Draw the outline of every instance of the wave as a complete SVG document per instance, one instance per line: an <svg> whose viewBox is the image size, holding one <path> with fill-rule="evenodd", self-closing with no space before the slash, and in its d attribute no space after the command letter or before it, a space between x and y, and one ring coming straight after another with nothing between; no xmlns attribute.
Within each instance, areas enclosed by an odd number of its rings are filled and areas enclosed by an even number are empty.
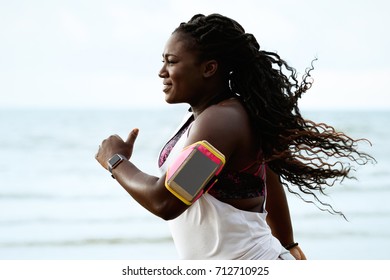
<svg viewBox="0 0 390 280"><path fill-rule="evenodd" d="M37 247L41 248L46 247L56 247L79 246L77 247L86 246L113 245L138 244L148 244L171 243L173 242L170 236L165 237L151 238L144 237L128 238L117 238L95 239L90 239L70 240L48 241L36 241L18 242L14 242L0 243L0 247L6 248L15 247Z"/></svg>

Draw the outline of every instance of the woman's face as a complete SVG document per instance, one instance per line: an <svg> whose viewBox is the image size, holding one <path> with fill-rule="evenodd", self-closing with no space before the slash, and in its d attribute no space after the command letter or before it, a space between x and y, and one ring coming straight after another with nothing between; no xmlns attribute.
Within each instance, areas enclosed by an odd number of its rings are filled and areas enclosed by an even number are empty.
<svg viewBox="0 0 390 280"><path fill-rule="evenodd" d="M165 94L165 100L169 103L188 103L191 105L197 104L202 98L202 93L203 77L202 73L203 69L202 64L199 60L196 51L191 47L191 38L184 34L178 33L173 33L166 43L163 55L163 66L159 73L159 77L163 79L163 91Z"/></svg>

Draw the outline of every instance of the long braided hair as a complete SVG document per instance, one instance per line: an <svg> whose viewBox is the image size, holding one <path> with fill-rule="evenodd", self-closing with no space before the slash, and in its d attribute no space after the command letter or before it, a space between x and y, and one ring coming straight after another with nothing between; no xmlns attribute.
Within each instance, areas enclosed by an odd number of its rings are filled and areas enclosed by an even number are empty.
<svg viewBox="0 0 390 280"><path fill-rule="evenodd" d="M333 186L337 181L341 181L345 178L353 178L350 173L354 163L362 165L375 160L369 155L357 150L357 143L366 139L353 139L341 132L336 132L333 127L322 123L317 123L303 118L298 107L298 98L312 86L311 72L314 68L312 63L310 68L306 69L301 82L298 81L296 70L288 65L277 53L261 50L260 46L253 35L245 32L244 28L234 20L218 14L212 14L208 16L199 14L194 16L187 23L183 23L173 32L179 32L190 35L201 59L213 59L217 60L229 84L232 93L242 102L250 117L253 128L264 155L264 160L273 171L281 176L283 185L291 192L298 195L307 202L313 202L322 210L343 215L341 212L334 210L330 204L323 202L316 196L315 190L323 194L326 186ZM294 191L290 184L296 187L305 194L311 195L314 201L304 199L298 191Z"/></svg>

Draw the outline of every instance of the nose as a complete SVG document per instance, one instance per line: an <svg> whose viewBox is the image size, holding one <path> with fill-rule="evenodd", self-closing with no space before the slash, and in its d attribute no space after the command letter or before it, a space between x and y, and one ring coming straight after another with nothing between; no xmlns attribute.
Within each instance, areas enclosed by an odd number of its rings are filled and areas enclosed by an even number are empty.
<svg viewBox="0 0 390 280"><path fill-rule="evenodd" d="M159 77L162 78L166 78L168 74L165 68L165 63L160 70L158 74Z"/></svg>

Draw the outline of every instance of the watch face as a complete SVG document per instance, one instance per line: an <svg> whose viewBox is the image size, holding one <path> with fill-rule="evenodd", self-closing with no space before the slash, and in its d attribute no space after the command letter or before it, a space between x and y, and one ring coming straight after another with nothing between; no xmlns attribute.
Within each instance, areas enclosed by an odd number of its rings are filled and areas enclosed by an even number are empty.
<svg viewBox="0 0 390 280"><path fill-rule="evenodd" d="M109 165L112 165L110 166L115 167L118 163L122 161L122 158L117 154L114 155L114 156L109 159Z"/></svg>

